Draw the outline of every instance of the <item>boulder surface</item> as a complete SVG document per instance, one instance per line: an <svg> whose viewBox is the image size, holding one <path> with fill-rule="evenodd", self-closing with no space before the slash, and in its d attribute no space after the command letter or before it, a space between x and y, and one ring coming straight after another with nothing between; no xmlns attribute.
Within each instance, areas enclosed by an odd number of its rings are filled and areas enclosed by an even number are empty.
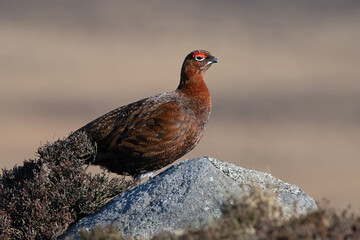
<svg viewBox="0 0 360 240"><path fill-rule="evenodd" d="M282 207L288 217L295 216L317 209L316 202L298 187L275 178L267 173L247 169L208 157L204 157L181 161L147 181L120 194L113 199L98 212L83 219L69 229L61 239L79 238L79 231L84 228L90 231L91 227L111 224L116 226L126 236L131 236L137 238L149 238L162 231L170 231L181 230L191 225L196 227L207 223L220 216L223 203L231 197L241 200L243 196L249 193L251 188L257 187L275 193L278 202Z"/></svg>

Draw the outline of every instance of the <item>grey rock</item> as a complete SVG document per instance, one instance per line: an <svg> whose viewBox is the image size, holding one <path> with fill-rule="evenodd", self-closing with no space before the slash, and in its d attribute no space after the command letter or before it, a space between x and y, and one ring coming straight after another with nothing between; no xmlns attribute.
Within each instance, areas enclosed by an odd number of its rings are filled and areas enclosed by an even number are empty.
<svg viewBox="0 0 360 240"><path fill-rule="evenodd" d="M137 238L149 238L161 231L172 231L184 229L190 225L197 226L207 223L220 216L223 203L231 197L241 200L249 191L249 189L257 186L277 194L278 201L282 206L287 216L291 216L308 213L310 211L317 209L316 203L298 187L275 178L269 174L239 167L233 164L222 162L210 157L203 157L184 161L177 163L148 181L124 192L113 199L99 212L83 219L68 230L62 238L67 239L73 237L77 240L79 231L83 228L88 230L95 226L111 224L116 226L126 236L131 236Z"/></svg>

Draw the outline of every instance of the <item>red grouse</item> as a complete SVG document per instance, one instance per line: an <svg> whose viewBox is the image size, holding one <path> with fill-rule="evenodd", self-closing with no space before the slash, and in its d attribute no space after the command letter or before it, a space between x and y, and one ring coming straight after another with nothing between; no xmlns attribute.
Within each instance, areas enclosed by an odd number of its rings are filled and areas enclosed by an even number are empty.
<svg viewBox="0 0 360 240"><path fill-rule="evenodd" d="M104 115L89 123L76 131L85 131L91 140L97 147L97 154L92 164L101 166L115 173L129 175L137 179L142 175L162 168L178 159L193 149L202 137L211 112L211 100L209 92L203 78L206 71L213 63L217 63L218 59L205 50L196 50L187 55L182 65L180 83L175 91L160 94L120 107Z"/></svg>

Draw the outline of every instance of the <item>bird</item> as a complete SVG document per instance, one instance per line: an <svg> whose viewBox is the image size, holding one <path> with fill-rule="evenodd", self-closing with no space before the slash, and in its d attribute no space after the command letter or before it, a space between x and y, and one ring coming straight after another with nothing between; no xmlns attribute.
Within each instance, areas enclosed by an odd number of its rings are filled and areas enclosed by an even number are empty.
<svg viewBox="0 0 360 240"><path fill-rule="evenodd" d="M194 148L200 140L205 130L211 111L211 97L204 79L204 74L213 63L219 63L218 59L205 50L196 50L189 53L185 58L181 68L180 83L174 91L159 94L119 107L96 119L74 132L82 131L86 133L91 142L96 146L96 155L93 159L86 162L106 169L116 174L132 176L136 181L172 163L183 156Z"/></svg>

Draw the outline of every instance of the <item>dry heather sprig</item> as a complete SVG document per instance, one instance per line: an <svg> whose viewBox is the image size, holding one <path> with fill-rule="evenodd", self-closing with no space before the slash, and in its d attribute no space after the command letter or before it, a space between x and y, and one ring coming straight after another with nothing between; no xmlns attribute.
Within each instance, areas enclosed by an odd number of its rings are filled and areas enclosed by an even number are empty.
<svg viewBox="0 0 360 240"><path fill-rule="evenodd" d="M84 133L79 132L65 139L44 145L38 149L39 159L24 161L24 166L16 166L10 170L3 169L0 179L0 239L53 239L60 235L72 224L81 218L98 210L112 197L127 189L133 183L125 181L124 177L111 179L105 173L99 174L87 173L84 164L84 160L94 156L95 148Z"/></svg>

